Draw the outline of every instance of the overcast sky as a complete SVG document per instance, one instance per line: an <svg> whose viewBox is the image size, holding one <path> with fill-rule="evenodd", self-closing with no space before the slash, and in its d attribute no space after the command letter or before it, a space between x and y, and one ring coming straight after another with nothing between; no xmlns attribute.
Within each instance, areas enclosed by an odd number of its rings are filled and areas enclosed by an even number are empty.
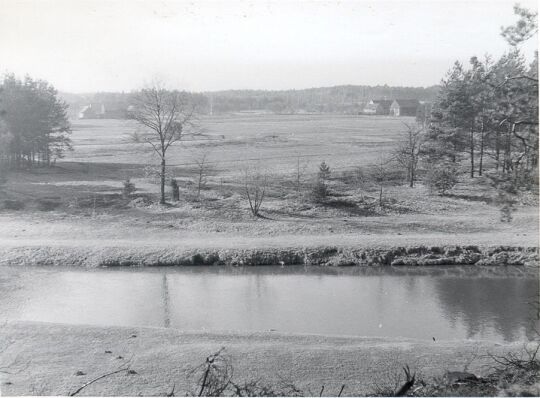
<svg viewBox="0 0 540 398"><path fill-rule="evenodd" d="M139 88L156 79L166 82L168 86L196 91L228 89L278 89L315 87L348 84L422 86L437 84L456 59L466 62L471 55L501 54L509 47L500 35L500 26L514 24L513 1L271 1L241 1L203 2L199 1L67 0L0 0L0 72L13 72L20 76L26 74L47 80L60 90L73 92L126 91ZM535 37L523 47L529 57L538 43ZM536 1L519 1L526 7L536 10Z"/></svg>

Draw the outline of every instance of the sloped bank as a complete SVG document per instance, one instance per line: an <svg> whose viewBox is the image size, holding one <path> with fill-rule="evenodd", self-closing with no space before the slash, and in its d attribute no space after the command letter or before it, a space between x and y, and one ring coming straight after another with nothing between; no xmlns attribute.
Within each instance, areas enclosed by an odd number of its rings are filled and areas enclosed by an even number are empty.
<svg viewBox="0 0 540 398"><path fill-rule="evenodd" d="M53 265L82 267L145 266L229 265L236 266L279 265L354 266L435 266L444 265L501 266L509 265L536 268L538 264L539 252L538 247L495 246L483 247L471 246L420 246L373 248L331 247L271 248L235 249L183 249L179 247L166 247L154 248L150 246L114 247L33 246L0 248L0 265Z"/></svg>
<svg viewBox="0 0 540 398"><path fill-rule="evenodd" d="M193 376L193 369L205 362L206 357L224 347L234 369L234 376L242 380L259 380L265 384L278 386L285 381L299 387L305 396L318 396L323 384L325 395L336 396L342 385L346 385L342 396L372 395L378 387L387 386L393 390L396 377L402 372L401 367L407 365L426 381L439 377L447 370L459 370L465 367L474 374L483 375L492 363L487 354L504 355L510 352L518 355L523 352L524 342L505 343L501 344L487 341L464 340L428 342L416 339L288 334L276 332L193 332L170 329L133 327L104 327L81 325L67 325L30 322L15 322L2 325L0 329L0 340L14 342L4 352L0 362L6 372L0 374L2 393L9 396L48 395L68 395L87 383L105 374L119 370L128 363L133 372L116 373L90 384L78 395L85 396L167 396L175 385L176 396L196 395L199 371Z"/></svg>

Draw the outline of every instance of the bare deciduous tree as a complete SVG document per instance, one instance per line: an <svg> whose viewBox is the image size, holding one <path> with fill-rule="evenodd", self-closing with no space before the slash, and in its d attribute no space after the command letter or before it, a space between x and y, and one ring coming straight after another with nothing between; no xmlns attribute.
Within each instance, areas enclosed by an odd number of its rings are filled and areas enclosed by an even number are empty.
<svg viewBox="0 0 540 398"><path fill-rule="evenodd" d="M294 179L295 177L295 187L297 194L300 192L301 184L302 186L302 181L305 175L307 167L307 163L301 163L301 158L298 154L296 165Z"/></svg>
<svg viewBox="0 0 540 398"><path fill-rule="evenodd" d="M210 165L208 161L209 154L207 150L200 153L194 160L197 168L197 198L200 199L201 190L205 188L207 181L208 173L210 169Z"/></svg>
<svg viewBox="0 0 540 398"><path fill-rule="evenodd" d="M379 187L379 205L381 208L384 206L383 195L383 190L389 178L388 174L388 166L389 160L381 156L378 161L378 163L372 166L372 177Z"/></svg>
<svg viewBox="0 0 540 398"><path fill-rule="evenodd" d="M160 159L160 203L165 204L166 157L167 151L171 145L181 140L188 131L193 126L194 110L193 104L187 93L174 90L168 90L157 84L151 87L143 89L135 96L135 103L133 109L130 113L130 117L146 128L145 133L134 136L134 140L145 142L151 146Z"/></svg>
<svg viewBox="0 0 540 398"><path fill-rule="evenodd" d="M414 187L414 183L416 178L421 149L424 142L424 130L422 126L403 124L407 127L407 132L402 137L398 144L398 146L394 152L394 158L400 165L406 169L407 173L407 179L411 188Z"/></svg>
<svg viewBox="0 0 540 398"><path fill-rule="evenodd" d="M263 202L264 202L266 191L268 184L268 178L267 174L261 171L259 167L257 167L251 170L247 167L244 171L244 189L250 208L252 215L256 217L260 217L260 209Z"/></svg>

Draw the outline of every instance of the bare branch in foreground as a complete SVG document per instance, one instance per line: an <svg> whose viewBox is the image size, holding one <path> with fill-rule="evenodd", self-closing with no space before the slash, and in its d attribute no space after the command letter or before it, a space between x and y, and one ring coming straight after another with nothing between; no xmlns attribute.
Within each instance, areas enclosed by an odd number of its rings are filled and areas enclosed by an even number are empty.
<svg viewBox="0 0 540 398"><path fill-rule="evenodd" d="M125 368L119 369L118 370L104 374L86 383L79 388L73 392L68 395L70 396L75 396L85 388L90 385L106 377L125 371L129 371L129 367Z"/></svg>

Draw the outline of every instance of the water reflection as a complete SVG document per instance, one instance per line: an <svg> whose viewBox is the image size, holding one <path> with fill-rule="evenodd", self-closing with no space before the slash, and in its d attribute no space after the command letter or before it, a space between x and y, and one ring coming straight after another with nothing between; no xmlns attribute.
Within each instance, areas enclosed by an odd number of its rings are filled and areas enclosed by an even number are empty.
<svg viewBox="0 0 540 398"><path fill-rule="evenodd" d="M164 271L162 278L162 289L163 305L163 309L164 317L163 326L166 328L170 327L170 301L168 283L167 277L167 273L165 272Z"/></svg>
<svg viewBox="0 0 540 398"><path fill-rule="evenodd" d="M539 331L537 313L534 303L538 301L538 280L518 278L472 278L468 279L446 278L434 280L435 288L441 308L448 319L452 319L453 323L460 322L465 325L468 339L474 337L489 327L495 328L506 341L518 340L524 333L531 340L535 334L535 327Z"/></svg>
<svg viewBox="0 0 540 398"><path fill-rule="evenodd" d="M459 268L415 268L407 269L351 268L347 269L300 267L248 267L244 268L208 267L75 271L71 269L49 268L43 269L0 267L0 318L81 324L158 326L192 330L240 330L247 331L276 330L281 332L350 335L450 339L474 338L512 341L534 337L536 310L529 302L538 299L538 278L524 277L522 269L486 270Z"/></svg>

